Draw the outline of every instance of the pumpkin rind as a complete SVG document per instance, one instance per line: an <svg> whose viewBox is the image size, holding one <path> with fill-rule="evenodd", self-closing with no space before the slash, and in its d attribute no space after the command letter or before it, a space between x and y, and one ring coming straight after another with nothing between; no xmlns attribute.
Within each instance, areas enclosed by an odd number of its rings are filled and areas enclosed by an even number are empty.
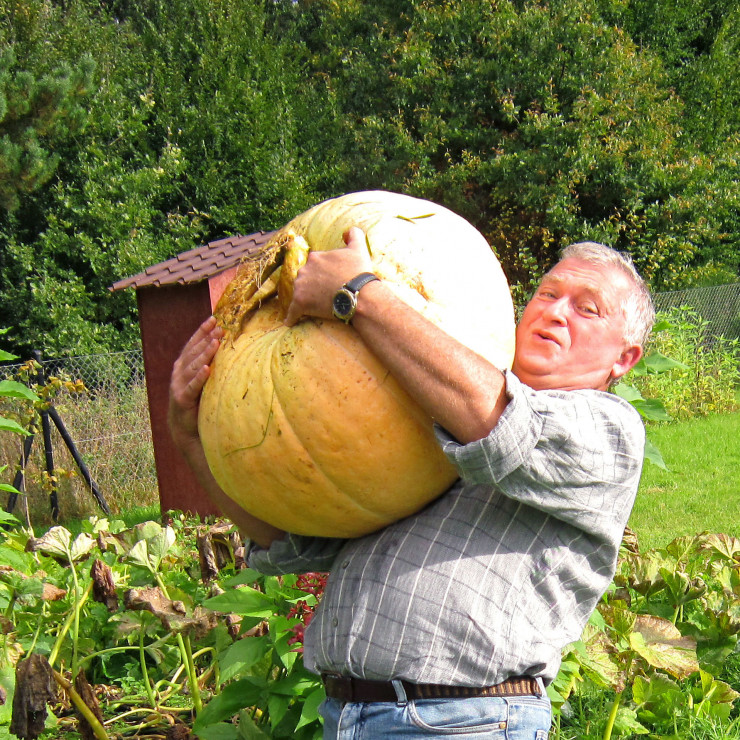
<svg viewBox="0 0 740 740"><path fill-rule="evenodd" d="M431 420L409 397L348 325L309 318L290 328L283 326L280 304L274 297L257 309L242 326L241 333L226 340L217 354L201 400L199 429L209 466L222 489L252 515L297 534L339 537L358 537L419 510L449 487L457 475L434 439ZM320 204L294 219L282 230L304 237L313 251L343 247L342 233L354 224L366 231L375 272L404 300L449 333L501 368L511 366L514 344L514 314L508 287L499 263L482 236L467 221L434 203L394 193L375 191L347 195Z"/></svg>

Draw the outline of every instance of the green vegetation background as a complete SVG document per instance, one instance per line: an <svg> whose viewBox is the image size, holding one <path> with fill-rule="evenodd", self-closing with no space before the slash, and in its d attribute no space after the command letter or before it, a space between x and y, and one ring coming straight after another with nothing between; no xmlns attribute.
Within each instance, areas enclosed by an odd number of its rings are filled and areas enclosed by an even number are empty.
<svg viewBox="0 0 740 740"><path fill-rule="evenodd" d="M567 241L593 238L630 251L655 289L736 281L740 240L737 176L740 147L740 8L734 0L453 0L437 3L420 0L263 0L65 0L0 0L0 326L12 327L5 346L25 357L33 346L52 356L132 348L138 340L134 295L108 293L111 283L211 239L277 227L320 199L370 187L398 190L439 201L471 220L495 247L519 299Z"/></svg>

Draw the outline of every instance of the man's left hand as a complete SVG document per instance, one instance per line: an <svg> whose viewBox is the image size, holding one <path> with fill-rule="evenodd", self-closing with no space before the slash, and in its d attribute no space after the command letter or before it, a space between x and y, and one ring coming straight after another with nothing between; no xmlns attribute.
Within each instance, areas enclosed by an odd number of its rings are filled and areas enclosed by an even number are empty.
<svg viewBox="0 0 740 740"><path fill-rule="evenodd" d="M342 235L347 247L335 250L310 252L305 265L299 270L293 286L293 298L283 323L288 326L294 326L304 315L327 319L333 319L332 301L335 294L345 283L361 273L372 271L373 267L364 232L356 227L351 227Z"/></svg>

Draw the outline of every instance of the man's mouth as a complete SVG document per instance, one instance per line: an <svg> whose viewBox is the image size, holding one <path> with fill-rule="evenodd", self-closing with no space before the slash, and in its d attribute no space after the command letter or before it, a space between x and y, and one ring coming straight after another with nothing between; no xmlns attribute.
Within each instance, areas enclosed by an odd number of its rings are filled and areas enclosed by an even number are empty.
<svg viewBox="0 0 740 740"><path fill-rule="evenodd" d="M533 333L536 338L543 340L547 342L551 342L559 346L561 345L560 341L556 337L549 333L541 331L538 331Z"/></svg>

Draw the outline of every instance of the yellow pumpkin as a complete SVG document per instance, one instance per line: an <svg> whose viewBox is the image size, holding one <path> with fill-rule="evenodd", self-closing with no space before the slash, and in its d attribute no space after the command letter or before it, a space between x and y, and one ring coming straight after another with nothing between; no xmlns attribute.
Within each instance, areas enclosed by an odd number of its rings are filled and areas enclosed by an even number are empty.
<svg viewBox="0 0 740 740"><path fill-rule="evenodd" d="M405 301L450 334L502 369L511 365L514 347L514 311L506 279L497 259L481 234L468 222L444 207L405 195L381 191L353 193L320 203L291 221L277 233L265 253L243 265L215 311L228 333L216 355L200 404L199 429L209 467L225 493L253 515L283 529L300 534L339 537L359 537L415 512L448 489L457 476L434 439L432 422L359 339L352 327L337 321L305 319L290 329L282 323L294 274L305 259L306 250L328 250L343 247L342 233L354 224L365 230L375 273ZM278 297L268 295L278 287Z"/></svg>

